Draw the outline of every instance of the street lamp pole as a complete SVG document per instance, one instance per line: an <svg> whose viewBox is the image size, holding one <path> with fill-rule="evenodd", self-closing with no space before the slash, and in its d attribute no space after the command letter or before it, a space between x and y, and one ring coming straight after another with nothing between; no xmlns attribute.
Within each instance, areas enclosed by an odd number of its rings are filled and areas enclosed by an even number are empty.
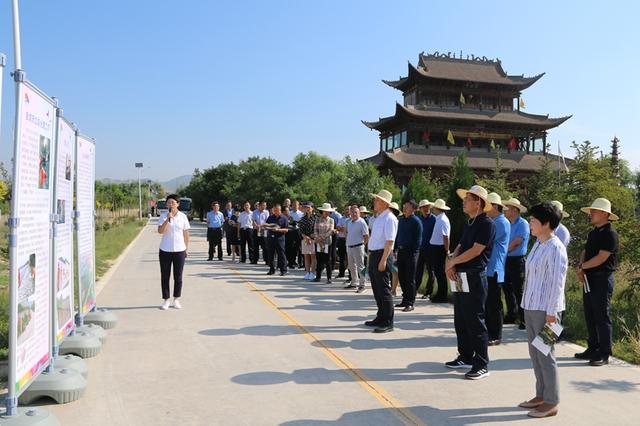
<svg viewBox="0 0 640 426"><path fill-rule="evenodd" d="M138 179L139 199L139 218L141 221L142 217L142 207L141 186L141 170L143 166L143 163L135 163L135 166L138 170Z"/></svg>

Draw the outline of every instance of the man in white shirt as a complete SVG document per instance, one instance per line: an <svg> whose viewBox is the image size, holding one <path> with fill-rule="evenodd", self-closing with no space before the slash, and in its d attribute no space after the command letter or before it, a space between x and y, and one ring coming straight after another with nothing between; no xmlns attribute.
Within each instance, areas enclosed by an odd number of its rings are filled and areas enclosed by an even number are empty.
<svg viewBox="0 0 640 426"><path fill-rule="evenodd" d="M374 209L377 215L371 227L371 235L368 242L369 254L369 262L368 269L372 288L378 309L375 319L365 322L365 325L375 327L374 332L383 333L393 331L394 304L391 289L391 272L393 260L391 255L396 237L398 225L398 221L388 208L392 200L392 194L388 191L382 190L375 194L370 194L374 199Z"/></svg>
<svg viewBox="0 0 640 426"><path fill-rule="evenodd" d="M350 211L350 220L346 221L345 231L346 239L346 247L348 259L348 263L351 279L351 284L344 288L356 288L355 282L359 282L358 283L356 292L360 293L364 291L365 281L365 276L362 272L364 265L364 261L365 247L369 238L369 229L364 219L361 218L358 206L354 204Z"/></svg>
<svg viewBox="0 0 640 426"><path fill-rule="evenodd" d="M248 201L244 203L244 210L239 214L238 221L238 226L240 229L240 235L241 263L246 263L247 257L247 248L248 246L249 259L253 259L253 217L250 204Z"/></svg>
<svg viewBox="0 0 640 426"><path fill-rule="evenodd" d="M445 264L450 251L450 237L451 227L450 222L444 211L450 210L443 199L437 199L431 207L432 211L436 218L436 221L430 242L430 248L433 271L438 284L438 288L435 296L431 299L432 303L447 303L448 285L445 270Z"/></svg>

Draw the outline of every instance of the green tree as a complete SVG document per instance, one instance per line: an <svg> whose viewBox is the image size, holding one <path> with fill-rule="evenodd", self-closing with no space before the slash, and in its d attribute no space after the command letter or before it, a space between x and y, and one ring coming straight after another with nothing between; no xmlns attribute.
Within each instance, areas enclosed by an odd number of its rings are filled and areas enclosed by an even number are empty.
<svg viewBox="0 0 640 426"><path fill-rule="evenodd" d="M311 201L318 205L327 202L331 202L338 206L342 206L345 201L343 189L343 183L345 179L345 171L343 166L338 162L326 156L320 155L312 151L307 153L299 153L294 159L291 165L289 180L289 186L291 189L291 197L306 201Z"/></svg>
<svg viewBox="0 0 640 426"><path fill-rule="evenodd" d="M430 168L425 171L416 169L410 179L405 192L402 197L402 203L403 203L413 198L417 202L423 199L427 199L433 202L438 193L438 183L431 177L431 170Z"/></svg>
<svg viewBox="0 0 640 426"><path fill-rule="evenodd" d="M497 192L503 199L507 199L514 195L510 187L508 179L508 172L504 168L502 158L501 151L498 147L496 151L496 160L495 165L492 171L488 176L478 179L477 183L485 188L489 192Z"/></svg>
<svg viewBox="0 0 640 426"><path fill-rule="evenodd" d="M372 203L372 199L369 193L376 193L382 189L387 189L392 193L395 200L400 199L400 190L393 180L392 176L381 176L378 170L374 164L368 161L354 161L348 155L342 162L342 167L344 171L343 192L344 199L346 203L352 203L371 207Z"/></svg>
<svg viewBox="0 0 640 426"><path fill-rule="evenodd" d="M538 172L532 176L526 179L520 194L520 201L526 206L532 206L545 201L558 200L564 203L565 193L563 189L566 184L567 176L567 172L562 172L558 175L558 171L552 169L552 164L555 160L548 155L541 159L541 166Z"/></svg>

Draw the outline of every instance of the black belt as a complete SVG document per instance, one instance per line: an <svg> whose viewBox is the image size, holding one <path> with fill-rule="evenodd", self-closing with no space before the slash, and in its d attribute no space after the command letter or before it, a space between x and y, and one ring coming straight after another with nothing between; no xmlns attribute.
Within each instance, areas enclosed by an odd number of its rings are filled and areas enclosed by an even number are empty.
<svg viewBox="0 0 640 426"><path fill-rule="evenodd" d="M353 248L358 247L364 245L364 243L358 243L360 244L350 245L349 244L348 248Z"/></svg>
<svg viewBox="0 0 640 426"><path fill-rule="evenodd" d="M369 250L370 255L371 254L382 253L384 252L384 249L379 249L377 250Z"/></svg>

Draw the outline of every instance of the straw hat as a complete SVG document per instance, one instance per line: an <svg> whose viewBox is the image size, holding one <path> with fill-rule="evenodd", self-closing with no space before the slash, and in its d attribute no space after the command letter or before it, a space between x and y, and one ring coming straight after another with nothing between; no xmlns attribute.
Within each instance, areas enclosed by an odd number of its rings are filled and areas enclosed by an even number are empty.
<svg viewBox="0 0 640 426"><path fill-rule="evenodd" d="M456 190L457 195L463 200L467 193L470 193L477 196L485 201L485 205L484 212L492 211L491 203L487 199L488 194L486 189L481 186L477 185L473 185L469 190L461 189Z"/></svg>
<svg viewBox="0 0 640 426"><path fill-rule="evenodd" d="M400 214L400 209L397 203L396 202L393 202L389 203L389 209L393 211L395 211L396 214Z"/></svg>
<svg viewBox="0 0 640 426"><path fill-rule="evenodd" d="M322 206L317 209L317 210L330 212L334 212L334 210L331 205L330 203L323 203Z"/></svg>
<svg viewBox="0 0 640 426"><path fill-rule="evenodd" d="M362 214L368 214L370 213L365 205L359 207L359 212Z"/></svg>
<svg viewBox="0 0 640 426"><path fill-rule="evenodd" d="M590 214L590 210L598 210L603 211L610 214L609 220L617 220L620 218L612 212L611 209L611 205L610 201L604 198L598 198L594 201L590 207L584 207L580 210L585 213Z"/></svg>
<svg viewBox="0 0 640 426"><path fill-rule="evenodd" d="M450 210L450 207L448 207L443 199L437 199L432 205L432 207L439 210L446 211Z"/></svg>
<svg viewBox="0 0 640 426"><path fill-rule="evenodd" d="M430 202L426 199L424 199L419 202L419 206L417 207L421 208L425 206L430 206L434 204Z"/></svg>
<svg viewBox="0 0 640 426"><path fill-rule="evenodd" d="M562 218L568 218L570 215L566 212L564 211L562 203L556 200L554 200L550 203L554 206L561 212L562 216Z"/></svg>
<svg viewBox="0 0 640 426"><path fill-rule="evenodd" d="M390 204L392 200L392 195L389 191L385 190L381 190L376 194L371 193L369 194L371 197L378 198L388 204Z"/></svg>
<svg viewBox="0 0 640 426"><path fill-rule="evenodd" d="M503 204L506 206L516 207L521 213L525 213L527 212L527 208L521 204L519 200L515 198L511 198Z"/></svg>
<svg viewBox="0 0 640 426"><path fill-rule="evenodd" d="M489 193L487 197L487 201L491 204L499 205L500 206L504 207L504 203L503 205L502 202L500 195L494 192L490 193Z"/></svg>

